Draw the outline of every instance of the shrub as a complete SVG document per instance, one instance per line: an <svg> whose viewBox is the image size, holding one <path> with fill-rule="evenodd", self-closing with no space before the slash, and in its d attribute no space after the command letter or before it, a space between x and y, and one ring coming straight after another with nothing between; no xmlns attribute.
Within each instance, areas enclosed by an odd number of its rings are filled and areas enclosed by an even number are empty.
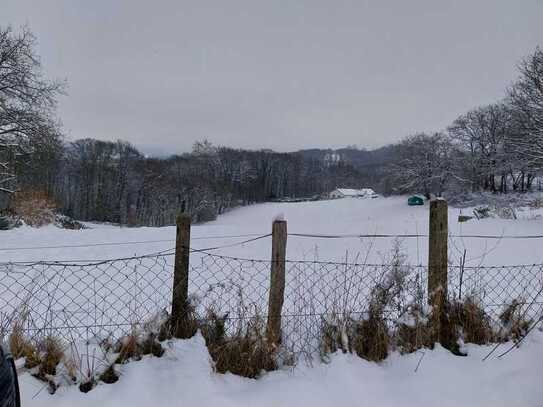
<svg viewBox="0 0 543 407"><path fill-rule="evenodd" d="M56 207L55 203L50 199L46 193L37 191L20 191L15 194L12 204L14 212L27 224L34 227L39 227L56 222L55 221L55 215L54 211Z"/></svg>

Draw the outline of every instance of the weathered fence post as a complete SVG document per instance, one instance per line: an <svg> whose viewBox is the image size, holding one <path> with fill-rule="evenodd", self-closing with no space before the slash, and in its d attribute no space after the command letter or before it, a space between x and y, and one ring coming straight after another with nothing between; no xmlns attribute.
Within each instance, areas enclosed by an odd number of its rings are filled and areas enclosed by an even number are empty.
<svg viewBox="0 0 543 407"><path fill-rule="evenodd" d="M440 298L447 299L447 293L448 245L448 208L447 203L443 198L430 201L429 236L428 278L428 301L430 305L434 305L434 302Z"/></svg>
<svg viewBox="0 0 543 407"><path fill-rule="evenodd" d="M181 213L177 216L176 223L177 227L176 232L176 243L174 269L172 306L171 322L172 333L175 337L182 338L187 338L193 335L189 319L190 317L188 298L189 268L190 246L190 236L191 220L190 216L185 213Z"/></svg>
<svg viewBox="0 0 543 407"><path fill-rule="evenodd" d="M448 264L448 210L447 203L443 198L430 201L429 230L428 284L428 302L432 307L432 318L435 331L435 335L434 340L438 341L444 347L452 350L456 342L451 334L450 324L447 322L448 318L447 314Z"/></svg>
<svg viewBox="0 0 543 407"><path fill-rule="evenodd" d="M287 222L283 220L274 220L272 228L272 246L271 269L268 309L267 332L267 339L269 344L277 345L281 343L281 316L284 299L285 281L285 268L286 254L287 232Z"/></svg>

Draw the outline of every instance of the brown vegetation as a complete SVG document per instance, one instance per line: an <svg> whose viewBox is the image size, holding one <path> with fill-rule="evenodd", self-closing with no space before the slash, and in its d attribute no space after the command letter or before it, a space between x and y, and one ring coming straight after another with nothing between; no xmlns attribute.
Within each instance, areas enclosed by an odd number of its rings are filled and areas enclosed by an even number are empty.
<svg viewBox="0 0 543 407"><path fill-rule="evenodd" d="M35 227L39 227L56 222L55 221L55 214L56 204L45 192L28 190L26 191L20 191L16 193L12 201L12 208L16 215L20 217L26 224Z"/></svg>
<svg viewBox="0 0 543 407"><path fill-rule="evenodd" d="M268 344L264 334L264 321L259 317L250 318L244 327L239 328L233 336L227 336L225 328L225 317L221 317L212 311L208 311L207 318L201 325L201 331L214 363L215 370L220 373L230 372L244 377L253 378L259 377L263 371L270 371L278 369L275 357L275 348Z"/></svg>

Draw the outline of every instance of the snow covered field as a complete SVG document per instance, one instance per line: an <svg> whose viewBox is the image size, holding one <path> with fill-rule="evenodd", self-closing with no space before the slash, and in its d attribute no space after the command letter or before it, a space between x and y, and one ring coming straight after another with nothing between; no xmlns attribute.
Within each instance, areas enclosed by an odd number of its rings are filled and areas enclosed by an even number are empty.
<svg viewBox="0 0 543 407"><path fill-rule="evenodd" d="M407 206L405 197L372 199L344 199L329 201L294 203L268 203L235 209L221 216L216 221L192 226L192 248L203 248L221 246L244 241L250 237L230 238L212 238L216 236L232 236L270 233L272 220L281 213L288 222L288 233L328 234L428 234L428 205L417 207ZM173 248L175 235L175 227L149 228L122 228L110 225L89 224L90 229L75 231L59 229L51 226L38 229L24 227L0 233L1 261L80 260L108 259L145 254ZM463 250L467 250L467 265L506 265L543 263L540 240L511 239L507 240L460 238L450 238L449 256L451 264L458 264ZM369 253L368 262L378 263L389 254L392 247L392 238L373 239L369 238L325 239L290 236L287 245L287 258L294 260L344 261L347 253L351 260L358 254L365 256ZM449 234L456 235L537 235L543 230L543 209L518 211L519 220L507 220L495 218L458 223L457 218L460 213L471 215L471 209L449 208ZM259 259L269 259L271 248L270 238L213 252L219 254ZM402 239L402 245L412 264L427 264L427 238ZM103 244L119 242L126 244L109 246ZM49 248L28 250L27 247L54 247ZM55 247L80 245L85 247Z"/></svg>
<svg viewBox="0 0 543 407"><path fill-rule="evenodd" d="M75 388L62 388L52 397L44 390L34 397L43 385L25 373L21 376L24 406L141 405L185 405L280 406L301 405L326 406L340 402L344 405L488 406L543 406L543 394L538 379L543 351L543 334L536 330L521 348L503 358L480 362L488 348L468 346L468 358L458 358L441 349L426 351L418 371L414 371L423 353L406 356L393 355L381 365L369 363L350 355L336 355L330 365L317 365L310 369L302 363L293 370L274 372L255 382L230 375L216 375L212 373L207 352L200 338L174 342L163 359L146 359L123 366L121 381L114 385L101 385L85 396ZM428 234L428 207L408 207L404 197L371 199L357 199L296 203L271 203L236 209L209 223L192 226L192 248L203 248L230 245L270 232L272 220L280 214L288 221L288 232L333 235L370 234ZM89 229L73 231L48 227L37 229L26 227L0 233L0 248L3 262L102 260L148 254L173 248L176 228L122 228L110 225L88 224ZM368 263L386 263L393 245L393 238L355 238L329 239L290 236L287 245L287 259L345 262L346 255L350 261L363 259ZM467 250L468 265L509 265L542 263L541 239L481 239L456 237L450 239L450 264L458 264L463 250ZM449 234L454 235L537 235L543 228L542 210L525 209L518 212L519 220L506 220L495 218L458 223L459 209L449 208ZM268 261L271 249L270 237L249 243L215 250L216 254ZM402 248L411 264L426 264L428 240L421 237L401 239ZM102 269L97 267L89 274L87 269L77 270L81 293ZM164 293L170 290L171 266L153 265L153 271L164 274ZM60 274L59 284L73 285L71 276ZM197 266L201 256L195 252L190 263ZM534 284L542 284L543 278L539 270ZM141 271L128 277L138 279L146 276ZM113 282L122 288L123 275ZM78 306L93 305L90 297ZM462 209L462 214L471 214L470 209ZM57 305L63 305L64 298L59 298ZM154 285L142 289L157 290Z"/></svg>

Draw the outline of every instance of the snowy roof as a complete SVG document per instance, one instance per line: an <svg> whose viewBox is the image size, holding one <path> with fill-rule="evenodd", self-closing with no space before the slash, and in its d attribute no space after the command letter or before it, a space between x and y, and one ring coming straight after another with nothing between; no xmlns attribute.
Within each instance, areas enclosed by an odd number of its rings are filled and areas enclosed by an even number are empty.
<svg viewBox="0 0 543 407"><path fill-rule="evenodd" d="M340 193L345 196L359 196L372 195L376 193L370 188L355 189L341 188L335 189Z"/></svg>

